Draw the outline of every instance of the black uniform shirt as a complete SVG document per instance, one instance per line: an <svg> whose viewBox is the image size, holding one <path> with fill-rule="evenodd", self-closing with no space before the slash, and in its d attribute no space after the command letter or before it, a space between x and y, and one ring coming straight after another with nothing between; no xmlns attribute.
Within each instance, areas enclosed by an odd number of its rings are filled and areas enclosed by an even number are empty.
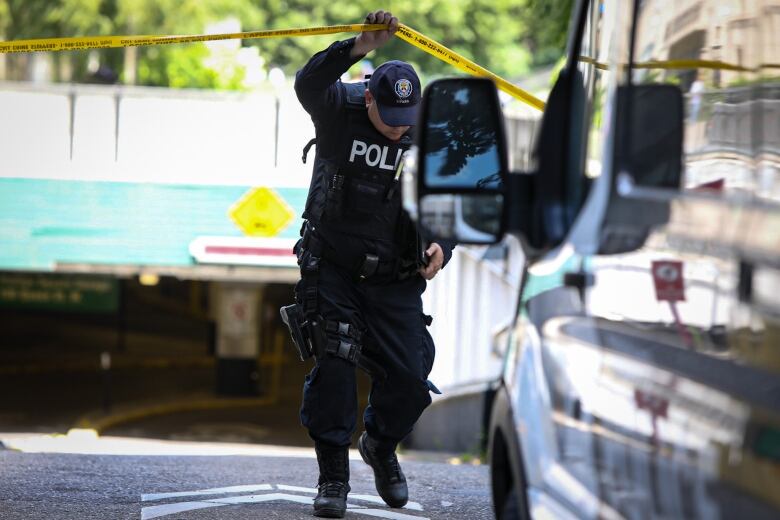
<svg viewBox="0 0 780 520"><path fill-rule="evenodd" d="M348 112L345 86L340 82L340 77L353 65L361 60L363 56L352 58L350 54L355 42L355 37L341 41L337 41L324 50L316 53L296 75L295 90L298 98L304 108L311 116L315 126L317 141L317 157L339 164L344 153L344 133L348 127ZM348 254L361 255L368 252L376 254L385 259L393 258L405 253L397 243L365 239L347 235L328 228L327 224L320 223L319 230L325 241L335 248ZM377 142L388 140L369 123L365 113L366 123L364 130L373 134L371 139ZM444 247L445 263L450 259L452 246ZM408 217L404 214L400 220L408 221Z"/></svg>

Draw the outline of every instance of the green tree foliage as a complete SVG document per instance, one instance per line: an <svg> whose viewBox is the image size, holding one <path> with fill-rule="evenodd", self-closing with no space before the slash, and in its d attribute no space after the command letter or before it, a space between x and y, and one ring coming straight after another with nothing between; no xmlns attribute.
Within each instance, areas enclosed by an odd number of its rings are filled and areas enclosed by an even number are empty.
<svg viewBox="0 0 780 520"><path fill-rule="evenodd" d="M531 61L530 54L518 44L527 28L521 14L520 2L508 0L418 0L414 2L391 0L383 3L385 8L393 12L402 22L499 74L511 77L520 75L527 71ZM376 1L360 0L349 2L321 2L310 0L256 0L256 4L266 14L269 28L305 27L311 25L331 25L347 23L361 23L365 14L377 7ZM296 70L314 53L333 41L335 37L308 37L292 39L249 42L261 47L269 62L282 67L289 72ZM452 74L453 70L450 66L396 38L369 58L374 62L380 63L389 59L400 59L414 63L430 75ZM337 35L335 38L346 38L352 35Z"/></svg>
<svg viewBox="0 0 780 520"><path fill-rule="evenodd" d="M243 26L262 23L262 16L249 0L213 0L206 2L198 0L110 0L115 6L114 34L147 34L154 35L177 34L198 34L203 32L209 24L228 18L236 18ZM163 86L236 89L241 87L243 72L239 67L218 71L206 64L211 53L204 43L169 46L138 47L138 82L142 84Z"/></svg>
<svg viewBox="0 0 780 520"><path fill-rule="evenodd" d="M83 34L93 32L101 33L111 28L111 23L98 11L102 0L59 0L55 2L48 0L0 0L0 31L6 39L16 39L69 36L73 34Z"/></svg>
<svg viewBox="0 0 780 520"><path fill-rule="evenodd" d="M521 40L533 57L533 65L545 65L555 63L564 52L566 44L571 13L573 5L573 0L523 0L520 11L522 16L527 22L527 28Z"/></svg>
<svg viewBox="0 0 780 520"><path fill-rule="evenodd" d="M100 12L101 0L58 0L54 2L50 0L0 0L0 35L7 40L34 38L59 37L89 34L104 34L112 28L111 21ZM55 56L55 73L58 77L63 60L68 60L72 68L78 71L86 68L87 53L81 50L65 56ZM21 75L27 63L27 56L14 56L11 60L11 69Z"/></svg>
<svg viewBox="0 0 780 520"><path fill-rule="evenodd" d="M6 39L107 34L180 34L203 33L207 25L229 17L239 20L243 31L360 23L369 11L382 7L393 12L404 23L502 76L515 79L534 67L554 63L564 51L572 0L388 0L380 4L373 0L353 0L349 2L331 2L316 0L0 0L0 28ZM208 66L209 50L202 44L137 48L137 82L141 84L214 88L240 88L243 71L239 68ZM337 39L352 35L337 35L257 40L244 40L243 47L256 47L269 66L279 66L292 75L315 52ZM424 75L429 77L456 73L450 66L396 38L369 58L375 65L389 59L401 59L414 63ZM123 71L128 52L121 50L100 50L100 60L118 72ZM76 79L83 79L86 71L78 69Z"/></svg>

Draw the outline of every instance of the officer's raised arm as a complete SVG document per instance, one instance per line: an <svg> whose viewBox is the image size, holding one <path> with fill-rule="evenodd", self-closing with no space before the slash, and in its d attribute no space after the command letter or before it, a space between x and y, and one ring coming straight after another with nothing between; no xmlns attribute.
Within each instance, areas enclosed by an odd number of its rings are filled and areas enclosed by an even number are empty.
<svg viewBox="0 0 780 520"><path fill-rule="evenodd" d="M342 104L341 92L336 85L341 75L361 59L350 56L355 42L355 37L345 40L335 42L326 49L317 53L297 72L294 87L298 98L305 110L316 120L326 117Z"/></svg>
<svg viewBox="0 0 780 520"><path fill-rule="evenodd" d="M363 57L370 52L384 45L392 36L398 27L398 19L389 12L380 10L373 13L369 13L365 19L365 24L388 24L388 30L370 31L366 31L357 36L351 52L352 57L359 59Z"/></svg>
<svg viewBox="0 0 780 520"><path fill-rule="evenodd" d="M342 103L341 92L336 86L339 79L350 67L359 61L368 53L385 44L398 27L398 19L391 14L380 10L366 16L365 23L389 24L388 30L362 32L357 37L335 42L326 49L315 54L297 73L294 87L298 98L305 110L316 119L326 117Z"/></svg>

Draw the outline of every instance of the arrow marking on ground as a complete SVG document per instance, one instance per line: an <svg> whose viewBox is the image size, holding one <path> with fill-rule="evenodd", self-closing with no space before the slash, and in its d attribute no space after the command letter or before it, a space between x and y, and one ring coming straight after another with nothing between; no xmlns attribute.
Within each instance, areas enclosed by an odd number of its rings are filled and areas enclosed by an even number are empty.
<svg viewBox="0 0 780 520"><path fill-rule="evenodd" d="M194 501L181 502L143 507L141 513L141 520L149 520L183 512L231 505L257 503L273 501L284 501L308 505L313 504L313 498L306 496L275 492L271 493L233 496ZM274 490L274 486L267 484L259 484L205 489L193 491L143 494L141 501L152 501L173 498L240 492L269 491ZM348 504L349 512L356 514L394 520L430 520L423 517L415 516L385 509L375 509L355 504ZM299 492L310 494L316 494L316 489L281 484L275 486L276 490ZM383 500L379 496L357 494L349 495L349 499L359 500L384 505ZM404 509L423 511L422 505L415 502L409 502Z"/></svg>
<svg viewBox="0 0 780 520"><path fill-rule="evenodd" d="M170 498L204 495L223 494L237 492L242 492L269 491L274 488L268 484L260 484L258 485L246 485L215 488L193 491L165 493L147 494L142 494L141 501L152 501Z"/></svg>
<svg viewBox="0 0 780 520"><path fill-rule="evenodd" d="M283 484L280 484L275 486L278 490L300 492L312 494L317 494L317 488L309 488L296 486L292 486ZM384 505L384 501L380 497L371 495L359 494L351 494L348 495L350 499L362 500L382 505ZM422 507L419 503L410 501L404 507L404 509L419 511L423 511Z"/></svg>

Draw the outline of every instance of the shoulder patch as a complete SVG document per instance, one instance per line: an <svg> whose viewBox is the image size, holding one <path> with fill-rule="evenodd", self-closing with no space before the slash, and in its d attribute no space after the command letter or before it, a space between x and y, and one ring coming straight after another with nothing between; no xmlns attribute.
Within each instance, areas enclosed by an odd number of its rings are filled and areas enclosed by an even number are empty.
<svg viewBox="0 0 780 520"><path fill-rule="evenodd" d="M345 90L347 107L356 108L365 109L365 94L366 84L363 82L357 82L355 83L343 83Z"/></svg>

